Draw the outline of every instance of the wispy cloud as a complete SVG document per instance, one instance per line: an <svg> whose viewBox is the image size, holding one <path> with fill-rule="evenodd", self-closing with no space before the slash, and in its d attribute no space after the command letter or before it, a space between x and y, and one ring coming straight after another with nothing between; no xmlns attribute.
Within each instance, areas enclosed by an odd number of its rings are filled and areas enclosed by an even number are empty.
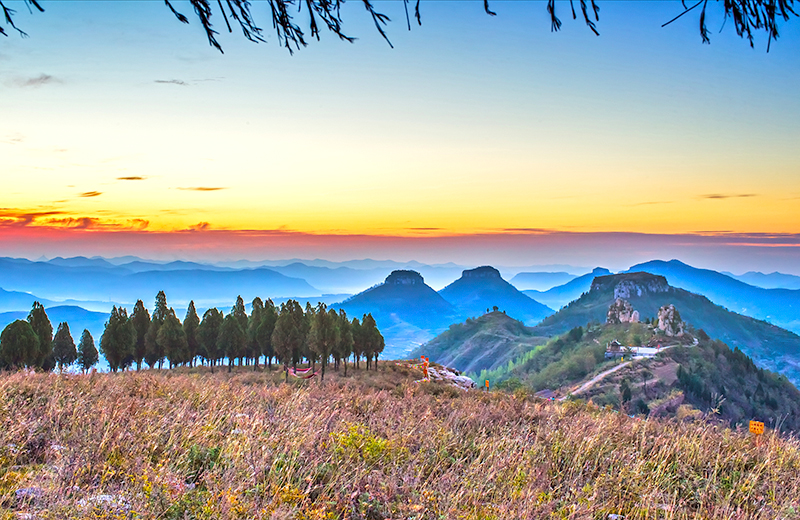
<svg viewBox="0 0 800 520"><path fill-rule="evenodd" d="M62 80L54 76L47 74L41 74L38 76L27 78L16 78L10 82L15 86L26 88L36 88L44 85L53 84L59 84L64 82Z"/></svg>
<svg viewBox="0 0 800 520"><path fill-rule="evenodd" d="M57 228L80 229L102 230L113 231L141 231L146 229L149 225L149 221L144 219L130 219L122 222L112 221L108 221L94 217L67 217L61 218L46 219L40 223L47 227Z"/></svg>
<svg viewBox="0 0 800 520"><path fill-rule="evenodd" d="M192 231L202 231L210 229L210 223L208 222L199 222L199 223L188 227L187 230Z"/></svg>
<svg viewBox="0 0 800 520"><path fill-rule="evenodd" d="M19 133L15 133L5 136L0 142L7 144L21 144L24 140L24 136Z"/></svg>
<svg viewBox="0 0 800 520"><path fill-rule="evenodd" d="M18 208L0 208L0 225L5 226L13 225L14 226L26 226L32 223L38 218L63 214L63 212L58 210L35 211L16 209Z"/></svg>
<svg viewBox="0 0 800 520"><path fill-rule="evenodd" d="M229 188L225 187L207 187L202 186L198 187L178 187L177 190L190 191L195 191L206 192L224 190Z"/></svg>
<svg viewBox="0 0 800 520"><path fill-rule="evenodd" d="M163 84L170 84L182 86L186 86L190 85L186 82L182 80L176 79L173 79L169 80L157 80L153 81L156 83Z"/></svg>
<svg viewBox="0 0 800 520"><path fill-rule="evenodd" d="M147 178L148 177L140 176L124 176L122 177L118 177L117 180L128 181L135 181L146 180Z"/></svg>
<svg viewBox="0 0 800 520"><path fill-rule="evenodd" d="M90 192L85 192L79 195L79 197L85 198L96 197L102 195L102 192L96 191L88 191Z"/></svg>
<svg viewBox="0 0 800 520"><path fill-rule="evenodd" d="M701 198L708 199L719 199L740 198L744 198L755 197L758 195L751 193L747 193L745 194L706 194L701 196Z"/></svg>

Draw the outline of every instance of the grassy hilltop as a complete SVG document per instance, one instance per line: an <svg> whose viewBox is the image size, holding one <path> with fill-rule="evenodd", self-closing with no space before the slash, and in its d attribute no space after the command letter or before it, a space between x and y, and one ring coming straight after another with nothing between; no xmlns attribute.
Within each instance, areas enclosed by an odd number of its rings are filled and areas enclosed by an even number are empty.
<svg viewBox="0 0 800 520"><path fill-rule="evenodd" d="M282 372L147 372L85 375L0 374L0 518L319 519L385 519L607 518L612 512L630 518L796 518L800 511L800 442L767 433L760 447L754 446L746 431L726 429L697 418L644 420L578 403L542 402L521 393L464 391L436 383L414 383L420 372L383 361L376 373L353 370L347 378L332 373L328 380L282 384Z"/></svg>

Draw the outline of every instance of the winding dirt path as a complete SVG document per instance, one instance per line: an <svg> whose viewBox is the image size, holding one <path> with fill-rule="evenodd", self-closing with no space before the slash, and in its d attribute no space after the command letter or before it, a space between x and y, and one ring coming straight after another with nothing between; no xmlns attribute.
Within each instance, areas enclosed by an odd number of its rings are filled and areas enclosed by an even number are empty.
<svg viewBox="0 0 800 520"><path fill-rule="evenodd" d="M585 392L607 376L619 370L637 360L637 358L632 359L632 360L624 362L609 369L597 375L577 388L573 390L566 395L559 398L558 400L562 401L571 395L576 396ZM676 346L679 344L672 344L660 348L659 351L663 351ZM698 341L695 339L693 346L697 345ZM642 360L647 358L638 358Z"/></svg>

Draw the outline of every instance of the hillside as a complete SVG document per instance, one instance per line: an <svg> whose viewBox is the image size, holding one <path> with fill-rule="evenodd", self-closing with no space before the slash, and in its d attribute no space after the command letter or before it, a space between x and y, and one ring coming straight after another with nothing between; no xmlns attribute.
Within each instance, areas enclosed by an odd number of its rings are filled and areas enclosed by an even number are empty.
<svg viewBox="0 0 800 520"><path fill-rule="evenodd" d="M590 273L574 278L570 281L562 285L554 287L546 291L528 290L522 292L537 301L554 309L559 309L570 302L578 298L584 293L588 291L595 277L611 274L610 271L604 268L597 267Z"/></svg>
<svg viewBox="0 0 800 520"><path fill-rule="evenodd" d="M541 319L553 313L552 309L534 300L522 293L502 278L498 270L489 266L485 266L463 271L461 277L441 290L439 294L456 308L462 319L480 316L495 307L516 319L531 325L538 323Z"/></svg>
<svg viewBox="0 0 800 520"><path fill-rule="evenodd" d="M382 357L392 359L406 357L414 345L406 342L408 337L426 340L434 334L444 329L456 319L457 310L424 282L424 278L418 272L407 270L396 270L389 275L383 283L360 293L334 306L345 310L349 316L360 317L364 314L371 313L385 338L386 347Z"/></svg>
<svg viewBox="0 0 800 520"><path fill-rule="evenodd" d="M663 261L658 260L632 266L630 272L641 271L664 276L670 284L705 296L713 302L740 314L767 321L800 334L800 289L767 289L748 284L716 271L692 267L677 260Z"/></svg>
<svg viewBox="0 0 800 520"><path fill-rule="evenodd" d="M452 367L464 372L477 372L488 369L494 369L507 363L540 344L544 343L547 339L535 335L529 327L499 311L485 314L475 319L468 319L463 323L450 325L449 329L414 351L412 357L423 355L429 357L431 361Z"/></svg>
<svg viewBox="0 0 800 520"><path fill-rule="evenodd" d="M521 385L535 391L550 389L563 396L576 392L578 398L591 400L599 406L624 407L628 412L649 415L674 416L684 404L681 413L690 413L691 409L714 414L715 419L724 421L733 427L740 426L752 419L775 425L780 421L787 431L800 432L800 391L784 377L758 367L746 355L702 334L695 345L687 336L686 341L668 337L651 325L639 323L593 325L587 329L578 327L521 356L505 367L481 373L478 378L490 380L502 387L514 388ZM640 345L648 343L653 337L663 348L652 358L637 358L632 362L605 358L605 346L614 339L625 345ZM583 384L606 372L605 376L593 383ZM626 396L622 390L626 385L631 393Z"/></svg>
<svg viewBox="0 0 800 520"><path fill-rule="evenodd" d="M577 326L585 326L588 322L604 323L610 305L619 297L627 299L640 314L642 320L656 317L659 307L672 303L676 306L689 324L696 329L703 329L711 338L720 340L734 348L738 348L754 359L758 365L783 374L796 384L800 381L800 336L768 323L734 313L714 304L707 298L669 285L664 277L647 273L626 273L599 277L593 282L589 292L555 314L546 318L535 329L536 335L551 336L563 333Z"/></svg>
<svg viewBox="0 0 800 520"><path fill-rule="evenodd" d="M346 379L341 372L324 381L281 383L283 373L246 370L210 375L205 369L178 374L150 370L139 373L80 375L0 373L0 446L4 446L0 460L0 512L6 518L87 518L232 519L327 518L369 519L654 518L702 518L710 520L795 518L800 494L800 442L774 434L769 427L761 447L756 449L746 430L727 430L690 415L682 420L640 419L576 403L543 402L519 393L465 391L435 383L415 383L422 373L382 362L378 373L352 370Z"/></svg>

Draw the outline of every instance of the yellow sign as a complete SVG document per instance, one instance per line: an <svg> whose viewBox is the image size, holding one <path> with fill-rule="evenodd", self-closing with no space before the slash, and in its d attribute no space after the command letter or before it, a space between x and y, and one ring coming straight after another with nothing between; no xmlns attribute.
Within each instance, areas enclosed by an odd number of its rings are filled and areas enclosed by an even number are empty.
<svg viewBox="0 0 800 520"><path fill-rule="evenodd" d="M749 431L754 434L759 435L763 434L764 432L764 424L763 422L755 421L750 421L749 424Z"/></svg>
<svg viewBox="0 0 800 520"><path fill-rule="evenodd" d="M488 390L489 386L489 381L487 380L485 380L485 386Z"/></svg>

